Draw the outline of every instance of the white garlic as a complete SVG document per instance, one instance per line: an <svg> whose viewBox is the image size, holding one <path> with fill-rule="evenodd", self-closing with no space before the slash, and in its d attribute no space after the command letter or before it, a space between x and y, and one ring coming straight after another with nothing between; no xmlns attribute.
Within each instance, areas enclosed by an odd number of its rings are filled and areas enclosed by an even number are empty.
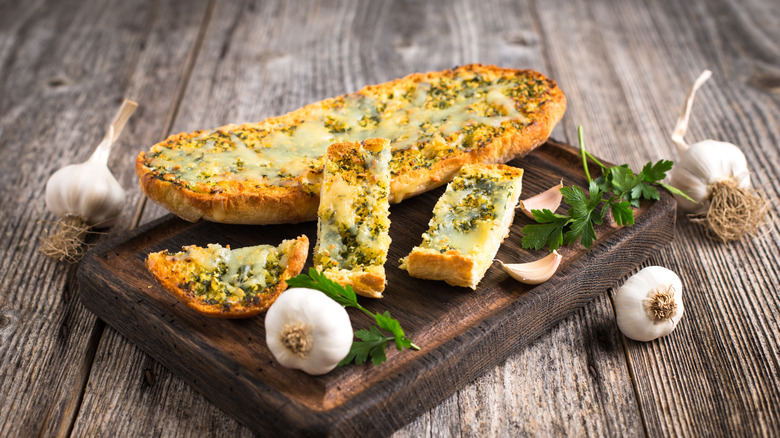
<svg viewBox="0 0 780 438"><path fill-rule="evenodd" d="M550 279L555 274L562 258L555 250L548 255L538 260L531 262L519 264L506 264L498 260L502 267L511 277L520 282L533 285L542 283Z"/></svg>
<svg viewBox="0 0 780 438"><path fill-rule="evenodd" d="M561 203L562 199L562 193L560 190L564 186L560 183L543 192L529 198L520 201L518 206L526 216L532 219L534 218L532 210L542 210L547 209L553 212L557 210Z"/></svg>
<svg viewBox="0 0 780 438"><path fill-rule="evenodd" d="M47 181L45 195L46 205L50 212L61 218L74 217L79 219L88 226L109 227L121 212L125 201L125 192L108 168L107 163L111 147L120 134L127 121L137 106L135 102L125 100L106 135L88 160L84 163L65 166L53 174Z"/></svg>
<svg viewBox="0 0 780 438"><path fill-rule="evenodd" d="M331 371L349 352L353 339L353 332L349 317L345 309L335 301L319 291L303 288L292 288L282 293L269 309L265 317L266 341L269 348L278 362L284 367L302 370L310 375L320 375Z"/></svg>
<svg viewBox="0 0 780 438"><path fill-rule="evenodd" d="M712 140L705 140L689 146L684 139L687 128L695 93L713 73L706 69L696 80L688 94L683 110L672 135L672 139L678 149L680 156L670 174L670 181L671 185L681 190L697 202L692 202L679 195L675 195L679 205L686 211L700 213L707 210L712 193L714 184L724 181L732 181L739 187L746 189L751 187L749 171L744 153L736 146L730 143Z"/></svg>
<svg viewBox="0 0 780 438"><path fill-rule="evenodd" d="M673 331L683 316L684 310L682 295L682 283L679 277L672 271L666 268L658 266L651 266L643 269L632 276L615 292L615 310L618 327L624 335L634 340L646 342L667 335Z"/></svg>

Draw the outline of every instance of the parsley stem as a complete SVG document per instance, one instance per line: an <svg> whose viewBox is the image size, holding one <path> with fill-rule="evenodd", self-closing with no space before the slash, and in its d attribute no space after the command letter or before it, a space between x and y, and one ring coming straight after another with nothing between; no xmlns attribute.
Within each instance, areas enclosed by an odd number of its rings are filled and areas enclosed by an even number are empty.
<svg viewBox="0 0 780 438"><path fill-rule="evenodd" d="M584 136L583 132L584 130L582 125L578 125L578 135L580 150L581 155L585 174L589 183L592 181L589 171L587 163L587 159L585 147L584 142Z"/></svg>
<svg viewBox="0 0 780 438"><path fill-rule="evenodd" d="M585 148L584 137L584 133L583 126L579 124L578 129L578 137L583 166L588 182L592 182L587 163L588 158L595 163L601 168L602 174L606 174L608 168L589 152Z"/></svg>

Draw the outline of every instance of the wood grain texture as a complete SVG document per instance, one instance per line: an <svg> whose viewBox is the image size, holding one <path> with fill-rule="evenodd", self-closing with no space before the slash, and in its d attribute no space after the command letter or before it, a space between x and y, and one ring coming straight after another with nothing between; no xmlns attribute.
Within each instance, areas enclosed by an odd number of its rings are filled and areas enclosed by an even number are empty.
<svg viewBox="0 0 780 438"><path fill-rule="evenodd" d="M57 264L38 252L39 239L55 218L45 212L43 201L44 184L51 173L63 165L85 161L100 140L124 96L145 102L113 149L109 165L124 188L132 189L135 183L132 169L124 165L135 152L135 141L147 142L155 138L155 121L165 116L166 87L173 87L180 76L177 53L155 39L153 21L160 10L153 4L131 4L124 2L45 2L4 2L0 43L0 139L2 186L0 197L2 227L0 243L0 333L0 382L0 436L68 436L81 402L103 325L79 303L74 267ZM128 223L139 195L133 190L117 229L121 230ZM185 37L176 26L166 25L165 38ZM153 79L136 72L154 70L161 76ZM151 53L143 50L146 45L158 48Z"/></svg>
<svg viewBox="0 0 780 438"><path fill-rule="evenodd" d="M659 157L677 157L669 138L689 86L702 69L711 68L715 75L697 94L687 138L691 142L709 138L733 142L744 149L757 186L763 186L770 198L778 199L778 121L777 90L768 85L777 76L778 7L764 2L715 1L667 4L630 2L612 3L556 2L539 13L551 45L564 48L587 41L588 50L553 53L553 65L563 65L556 77L570 98L566 131L573 132L573 120L585 125L591 150L617 161L637 164ZM778 422L778 339L777 250L779 241L776 224L766 236L729 245L715 243L705 238L703 230L681 216L673 244L649 262L678 271L685 287L686 316L678 329L667 338L645 344L624 339L629 368L647 433L678 436L727 435L759 436L775 434ZM595 17L609 17L610 28L594 27ZM604 60L582 71L573 69L594 59Z"/></svg>

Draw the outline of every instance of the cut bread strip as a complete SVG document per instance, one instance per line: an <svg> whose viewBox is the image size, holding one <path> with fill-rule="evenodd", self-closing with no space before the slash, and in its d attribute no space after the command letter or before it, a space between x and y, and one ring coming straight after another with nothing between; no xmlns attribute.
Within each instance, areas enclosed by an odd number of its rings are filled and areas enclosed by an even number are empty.
<svg viewBox="0 0 780 438"><path fill-rule="evenodd" d="M505 165L474 164L464 166L435 205L428 231L424 233L422 243L413 249L407 257L401 260L401 268L406 269L412 277L434 280L442 280L451 285L475 289L489 267L503 240L507 236L514 217L514 211L520 195L523 170Z"/></svg>
<svg viewBox="0 0 780 438"><path fill-rule="evenodd" d="M389 139L368 139L363 142L337 143L330 146L326 156L318 216L318 241L314 251L314 266L330 279L344 285L349 285L360 295L375 298L381 297L386 283L384 265L391 240L389 236L389 190L390 176L388 167L390 156Z"/></svg>

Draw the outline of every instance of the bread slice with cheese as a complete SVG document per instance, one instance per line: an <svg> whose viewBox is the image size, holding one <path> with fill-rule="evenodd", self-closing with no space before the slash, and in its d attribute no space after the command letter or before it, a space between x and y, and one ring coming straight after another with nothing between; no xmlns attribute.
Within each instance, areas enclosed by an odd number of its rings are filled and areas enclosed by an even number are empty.
<svg viewBox="0 0 780 438"><path fill-rule="evenodd" d="M350 142L332 144L328 149L324 165L324 176L318 212L318 238L314 253L314 266L326 276L343 285L349 285L360 295L375 298L381 297L386 282L384 265L391 240L389 236L389 187L390 183L389 164L390 154L389 139L368 139L362 142Z"/></svg>
<svg viewBox="0 0 780 438"><path fill-rule="evenodd" d="M394 203L447 183L466 163L504 163L544 143L565 111L566 99L554 81L534 71L473 64L437 72L419 73L311 104L284 115L262 121L174 135L138 155L136 165L140 186L147 197L187 220L194 221L202 218L217 222L255 224L291 223L316 220L325 152L329 144L373 138L391 139L391 164L390 202Z"/></svg>
<svg viewBox="0 0 780 438"><path fill-rule="evenodd" d="M161 284L181 302L200 313L213 317L230 318L244 318L256 315L266 310L287 287L286 280L300 273L308 256L309 240L303 235L296 239L284 240L279 246L263 245L233 249L216 244L210 244L205 247L192 245L183 247L181 252L171 254L167 250L149 254L145 262L148 269Z"/></svg>
<svg viewBox="0 0 780 438"><path fill-rule="evenodd" d="M515 208L520 196L523 170L505 165L491 165L478 164L464 166L436 203L428 230L422 235L423 241L402 261L401 268L406 269L412 277L445 281L451 285L475 289L489 267L503 240L507 236L514 217Z"/></svg>

